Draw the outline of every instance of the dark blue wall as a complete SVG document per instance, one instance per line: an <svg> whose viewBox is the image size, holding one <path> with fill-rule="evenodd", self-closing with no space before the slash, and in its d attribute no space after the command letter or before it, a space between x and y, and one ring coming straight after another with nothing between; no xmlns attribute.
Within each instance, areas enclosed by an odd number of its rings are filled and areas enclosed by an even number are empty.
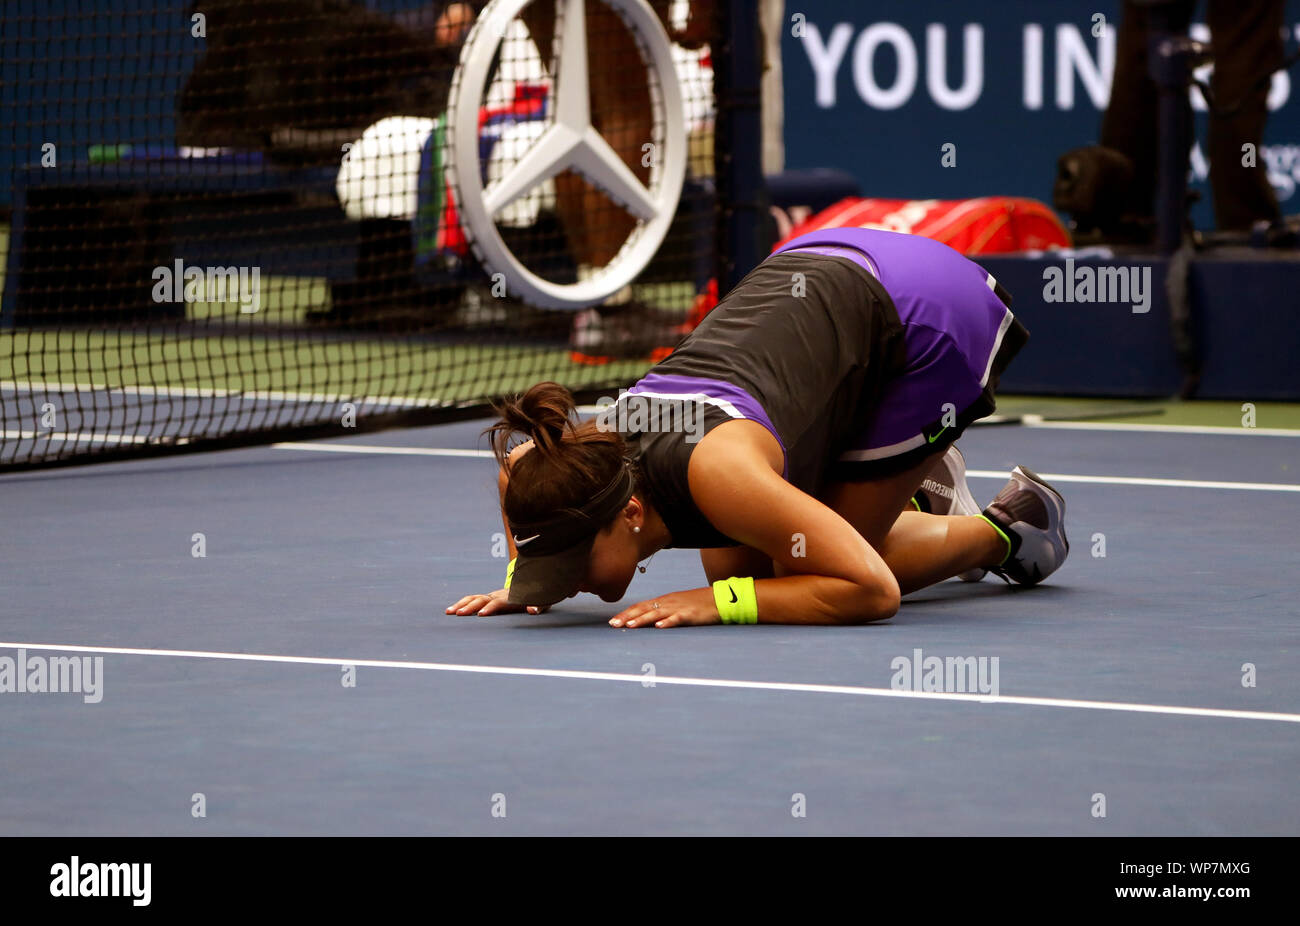
<svg viewBox="0 0 1300 926"><path fill-rule="evenodd" d="M160 0L81 0L6 0L0 13L0 124L6 137L0 147L0 175L8 177L12 166L39 161L44 143L55 143L59 160L84 158L89 145L125 143L163 143L174 135L173 100L201 47L202 40L191 38L184 2ZM11 193L8 183L0 184L0 194L7 203Z"/></svg>

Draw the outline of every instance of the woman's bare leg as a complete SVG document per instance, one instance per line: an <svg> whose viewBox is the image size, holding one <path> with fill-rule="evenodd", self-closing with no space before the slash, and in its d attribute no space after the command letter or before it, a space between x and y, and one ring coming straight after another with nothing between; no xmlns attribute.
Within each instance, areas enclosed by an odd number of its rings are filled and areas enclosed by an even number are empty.
<svg viewBox="0 0 1300 926"><path fill-rule="evenodd" d="M911 510L902 512L887 537L883 548L877 548L896 577L903 595L955 576L971 568L988 566L1000 561L1007 554L1007 545L987 521L975 516L940 516Z"/></svg>
<svg viewBox="0 0 1300 926"><path fill-rule="evenodd" d="M917 466L896 475L866 482L841 482L832 484L822 496L822 500L853 525L880 554L896 577L902 593L906 594L956 575L968 569L998 562L1006 553L1006 543L987 522L977 517L932 515L915 511L909 503L925 477L942 456L941 450Z"/></svg>

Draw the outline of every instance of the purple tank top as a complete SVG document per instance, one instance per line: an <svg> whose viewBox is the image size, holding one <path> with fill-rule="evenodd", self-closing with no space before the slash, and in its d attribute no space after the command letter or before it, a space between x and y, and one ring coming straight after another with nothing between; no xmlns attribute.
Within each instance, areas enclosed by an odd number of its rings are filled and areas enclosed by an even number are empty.
<svg viewBox="0 0 1300 926"><path fill-rule="evenodd" d="M909 346L915 348L937 336L946 335L968 359L988 358L995 349L1009 314L1008 305L995 293L996 281L986 270L946 245L928 238L874 229L852 228L830 228L798 236L773 253L807 249L850 258L873 274L889 294L906 329Z"/></svg>

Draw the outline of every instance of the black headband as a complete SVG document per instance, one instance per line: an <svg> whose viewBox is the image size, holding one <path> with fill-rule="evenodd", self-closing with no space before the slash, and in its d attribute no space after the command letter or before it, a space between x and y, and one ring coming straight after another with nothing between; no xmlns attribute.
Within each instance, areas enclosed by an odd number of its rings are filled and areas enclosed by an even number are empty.
<svg viewBox="0 0 1300 926"><path fill-rule="evenodd" d="M548 519L530 524L511 524L518 553L527 556L552 554L569 548L597 533L614 513L621 509L633 494L634 484L631 463L625 459L610 483L580 508L565 509Z"/></svg>

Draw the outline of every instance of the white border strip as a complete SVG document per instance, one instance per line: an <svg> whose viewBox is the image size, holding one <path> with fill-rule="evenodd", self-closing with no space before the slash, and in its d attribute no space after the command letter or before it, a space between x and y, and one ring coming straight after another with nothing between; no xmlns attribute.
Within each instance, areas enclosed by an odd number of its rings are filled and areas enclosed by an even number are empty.
<svg viewBox="0 0 1300 926"><path fill-rule="evenodd" d="M279 442L270 445L272 449L343 453L406 455L455 457L478 457L491 458L495 455L490 450L470 450L412 447L365 445L356 444L296 442Z"/></svg>
<svg viewBox="0 0 1300 926"><path fill-rule="evenodd" d="M651 391L632 392L628 391L620 394L614 404L621 403L627 398L636 397L673 401L691 401L713 405L717 407L733 418L748 418L733 403L727 400L710 396L700 392L688 393L671 393Z"/></svg>
<svg viewBox="0 0 1300 926"><path fill-rule="evenodd" d="M997 331L994 343L990 351L984 372L980 381L980 386L985 387L991 372L991 367L1001 347L1006 332L1014 319L1013 313L1007 309ZM990 274L988 278L989 289L994 289L997 283Z"/></svg>
<svg viewBox="0 0 1300 926"><path fill-rule="evenodd" d="M1300 485L1290 484L1256 483L1172 479L1162 478L1122 477L1038 473L1042 478L1051 482L1146 486L1257 491L1300 492ZM987 470L969 470L965 473L969 477L1007 480L1010 473Z"/></svg>
<svg viewBox="0 0 1300 926"><path fill-rule="evenodd" d="M846 451L839 456L839 461L869 461L895 455L924 445L925 437L922 433L895 444L871 449Z"/></svg>
<svg viewBox="0 0 1300 926"><path fill-rule="evenodd" d="M354 403L360 405L375 405L409 407L426 407L447 404L436 398L414 398L407 396L361 396L339 393L316 393L269 390L253 390L173 387L30 381L0 381L0 391L25 392L43 394L53 392L73 393L100 392L133 395L187 398L236 398L241 400L323 403Z"/></svg>
<svg viewBox="0 0 1300 926"><path fill-rule="evenodd" d="M155 442L164 442L166 438L156 438L148 436L101 433L76 433L5 429L0 432L0 437L7 440L44 440L75 443L140 444ZM172 443L181 444L184 440L172 439Z"/></svg>
<svg viewBox="0 0 1300 926"><path fill-rule="evenodd" d="M969 702L1045 707L1300 723L1300 714L1068 699L913 691L851 686L666 676L656 675L653 680L655 684L718 688ZM238 661L306 665L351 666L373 668L388 668L493 675L643 683L648 676L637 674L386 660L347 659L222 652L0 642L0 649L15 649Z"/></svg>

